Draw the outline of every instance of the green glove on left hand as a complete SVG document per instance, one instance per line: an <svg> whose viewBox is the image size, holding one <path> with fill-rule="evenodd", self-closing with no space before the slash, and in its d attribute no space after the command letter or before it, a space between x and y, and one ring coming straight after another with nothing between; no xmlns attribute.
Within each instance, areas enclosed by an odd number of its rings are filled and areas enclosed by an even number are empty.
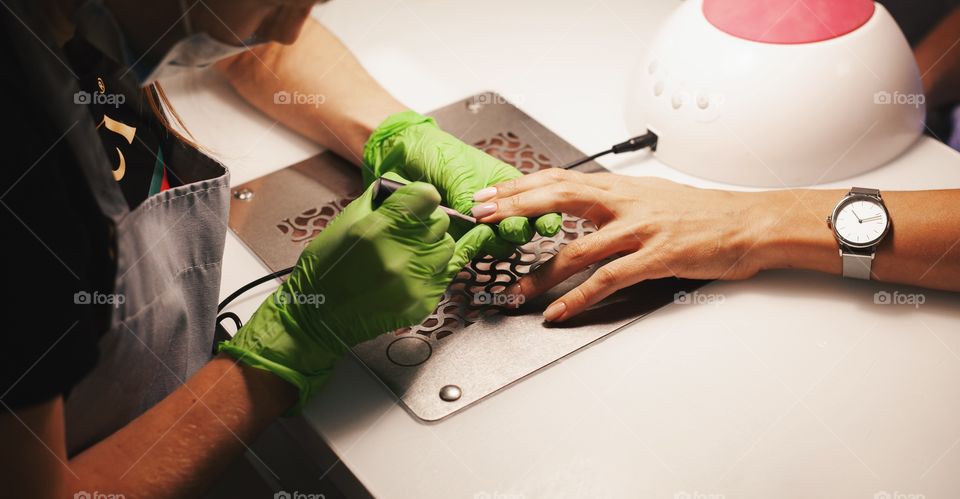
<svg viewBox="0 0 960 499"><path fill-rule="evenodd" d="M363 171L365 186L387 172L396 172L407 179L430 183L438 189L447 205L463 214L469 214L474 205L474 193L482 189L523 175L519 170L463 142L440 129L434 120L412 111L405 111L390 116L371 134L364 148L364 161L369 168ZM533 228L526 217L510 217L497 224L499 239L489 241L484 250L499 257L508 256L514 245L528 242L536 232L545 236L553 236L560 230L561 218L556 212L537 217ZM452 230L463 232L467 228L452 220Z"/></svg>
<svg viewBox="0 0 960 499"><path fill-rule="evenodd" d="M459 271L477 255L483 241L493 236L491 226L479 225L455 242L447 232L449 216L437 208L441 197L432 185L416 182L398 189L377 208L373 206L372 188L347 206L303 251L291 275L263 304L230 341L220 344L220 349L257 368L270 371L299 388L300 397L294 412L300 408L326 379L337 359L353 346L380 334L417 323L434 310L446 288Z"/></svg>

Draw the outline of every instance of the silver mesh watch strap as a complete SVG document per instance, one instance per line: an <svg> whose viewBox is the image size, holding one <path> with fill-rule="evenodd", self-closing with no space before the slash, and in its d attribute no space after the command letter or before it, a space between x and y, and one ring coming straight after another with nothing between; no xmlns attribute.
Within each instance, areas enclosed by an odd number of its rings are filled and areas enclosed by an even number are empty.
<svg viewBox="0 0 960 499"><path fill-rule="evenodd" d="M867 280L871 280L871 269L874 256L873 252L866 254L848 253L841 250L840 252L842 260L842 274L844 278L851 278Z"/></svg>
<svg viewBox="0 0 960 499"><path fill-rule="evenodd" d="M842 274L844 278L851 278L867 280L871 280L871 269L876 249L875 247L867 250L863 253L846 252L842 247L840 253L842 260ZM880 191L875 189L856 187L852 187L848 195L866 195L880 198Z"/></svg>
<svg viewBox="0 0 960 499"><path fill-rule="evenodd" d="M852 187L850 193L851 194L856 194L867 195L876 197L880 198L880 192L878 189L874 189L857 187Z"/></svg>

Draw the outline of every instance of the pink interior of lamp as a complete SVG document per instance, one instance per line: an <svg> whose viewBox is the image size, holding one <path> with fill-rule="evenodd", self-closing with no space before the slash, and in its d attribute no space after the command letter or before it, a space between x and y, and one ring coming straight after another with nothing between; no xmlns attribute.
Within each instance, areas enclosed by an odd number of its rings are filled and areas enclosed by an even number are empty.
<svg viewBox="0 0 960 499"><path fill-rule="evenodd" d="M819 42L839 37L858 29L872 17L875 7L873 0L703 0L703 12L708 21L717 28L731 35L753 41L776 44L797 44Z"/></svg>

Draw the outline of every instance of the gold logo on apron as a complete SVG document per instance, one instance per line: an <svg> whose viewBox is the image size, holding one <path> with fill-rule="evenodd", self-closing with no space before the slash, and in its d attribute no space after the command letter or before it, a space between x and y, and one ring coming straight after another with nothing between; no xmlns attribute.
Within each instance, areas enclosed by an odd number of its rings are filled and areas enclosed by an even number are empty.
<svg viewBox="0 0 960 499"><path fill-rule="evenodd" d="M118 134L125 138L130 145L135 138L136 128L115 120L104 114L103 120L97 126L98 130L102 125L109 130ZM113 176L116 181L120 181L124 177L126 168L125 158L120 148L115 148L119 158L119 164L113 171Z"/></svg>

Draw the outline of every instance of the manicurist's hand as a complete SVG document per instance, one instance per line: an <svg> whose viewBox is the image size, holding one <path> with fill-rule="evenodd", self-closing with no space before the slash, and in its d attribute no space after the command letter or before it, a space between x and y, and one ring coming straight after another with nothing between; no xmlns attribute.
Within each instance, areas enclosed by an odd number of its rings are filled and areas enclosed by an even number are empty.
<svg viewBox="0 0 960 499"><path fill-rule="evenodd" d="M364 150L364 161L368 167L363 173L366 185L385 172L395 172L408 179L426 182L436 186L448 206L468 215L475 206L474 193L497 183L523 176L517 169L465 143L440 129L434 120L411 111L405 111L390 116L370 135ZM546 215L538 216L532 225L527 217L510 217L499 219L497 237L486 244L484 250L500 257L509 255L514 245L527 243L536 232L550 237L559 231L561 218L559 214L546 211ZM466 227L455 226L453 232L462 232Z"/></svg>
<svg viewBox="0 0 960 499"><path fill-rule="evenodd" d="M495 212L479 221L494 222L511 216L528 216L556 210L589 219L599 227L598 231L573 241L537 270L522 279L508 292L530 298L540 294L590 265L610 257L617 258L602 266L585 282L550 305L543 315L549 321L562 321L572 317L616 291L641 281L672 276L701 279L740 279L750 277L763 267L758 252L750 252L756 241L754 213L757 207L756 195L694 188L657 178L632 177L603 173L586 174L558 169L549 169L498 184L494 195L484 200Z"/></svg>
<svg viewBox="0 0 960 499"><path fill-rule="evenodd" d="M426 183L416 182L396 190L379 208L374 208L372 187L350 204L303 252L292 274L230 341L222 344L221 349L248 364L274 373L299 388L299 408L326 379L336 360L352 346L383 333L417 323L434 310L447 286L458 272L479 252L482 242L492 237L492 227L484 225L475 227L455 242L447 232L450 218L438 208L440 196L435 188Z"/></svg>

